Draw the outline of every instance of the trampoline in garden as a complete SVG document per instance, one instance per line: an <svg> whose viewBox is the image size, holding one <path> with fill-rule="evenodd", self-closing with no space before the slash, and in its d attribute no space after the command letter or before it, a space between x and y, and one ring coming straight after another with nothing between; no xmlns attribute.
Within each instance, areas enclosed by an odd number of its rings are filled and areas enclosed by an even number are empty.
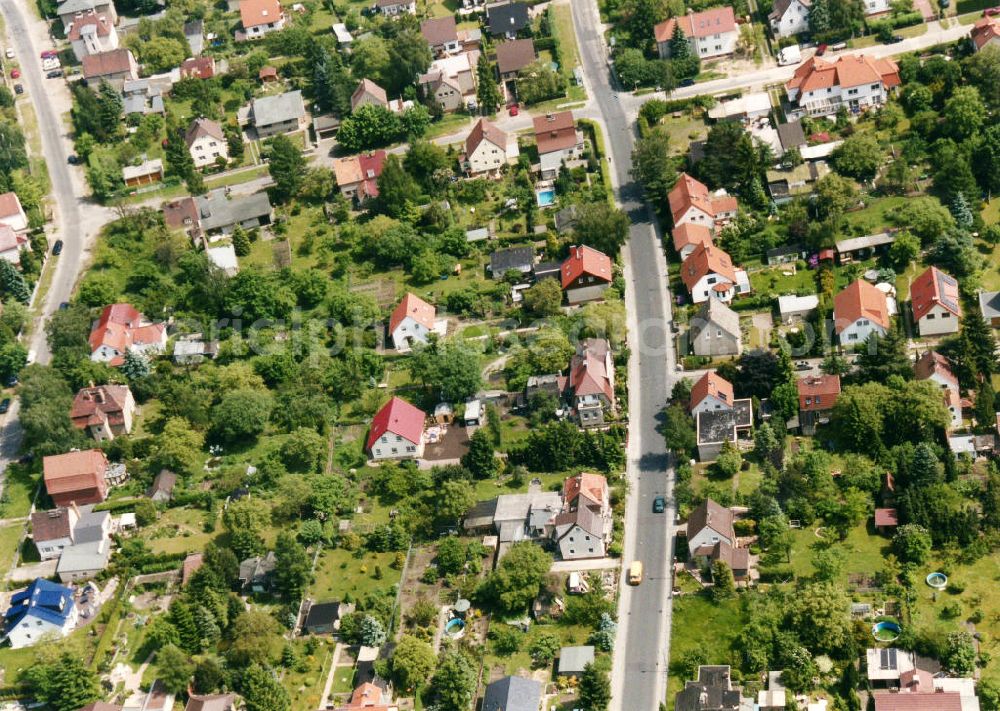
<svg viewBox="0 0 1000 711"><path fill-rule="evenodd" d="M944 574L940 572L931 572L925 579L927 585L937 590L943 590L947 587L948 581L948 577Z"/></svg>

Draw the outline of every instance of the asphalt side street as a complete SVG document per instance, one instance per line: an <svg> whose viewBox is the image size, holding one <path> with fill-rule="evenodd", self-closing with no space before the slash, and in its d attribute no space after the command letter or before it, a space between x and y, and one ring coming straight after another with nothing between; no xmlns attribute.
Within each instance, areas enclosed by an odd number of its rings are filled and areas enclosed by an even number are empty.
<svg viewBox="0 0 1000 711"><path fill-rule="evenodd" d="M594 0L577 0L572 3L574 23L583 62L585 84L603 123L617 199L631 220L629 239L623 251L626 271L626 300L631 356L629 365L630 415L627 475L630 489L626 506L623 570L618 612L619 622L612 676L612 711L655 710L665 698L671 617L670 574L672 555L669 531L676 512L672 497L672 473L663 435L657 430L673 379L674 362L670 332L671 313L662 243L651 211L630 172L635 125L620 101L622 96L611 83L598 10ZM624 572L633 560L643 560L646 575L641 585L631 587L625 584ZM659 515L652 512L653 499L661 494L667 497L667 511Z"/></svg>

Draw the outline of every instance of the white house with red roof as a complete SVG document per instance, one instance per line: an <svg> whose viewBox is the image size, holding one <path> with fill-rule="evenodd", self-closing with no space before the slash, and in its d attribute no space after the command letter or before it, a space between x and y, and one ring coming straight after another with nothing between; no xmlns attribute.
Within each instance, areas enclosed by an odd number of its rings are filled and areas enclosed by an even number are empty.
<svg viewBox="0 0 1000 711"><path fill-rule="evenodd" d="M605 476L591 473L583 473L565 479L563 487L563 509L553 520L553 536L563 560L571 560L604 557L607 545L612 540L613 524L608 485Z"/></svg>
<svg viewBox="0 0 1000 711"><path fill-rule="evenodd" d="M14 192L0 193L0 224L7 225L16 232L21 232L27 230L29 226L28 219L22 207L18 197Z"/></svg>
<svg viewBox="0 0 1000 711"><path fill-rule="evenodd" d="M20 265L20 260L21 250L26 249L30 251L30 242L25 234L16 233L12 228L7 225L0 223L0 258L15 265Z"/></svg>
<svg viewBox="0 0 1000 711"><path fill-rule="evenodd" d="M691 415L696 418L698 414L705 411L722 410L731 410L734 406L735 399L733 385L727 380L713 371L707 371L692 387L688 405Z"/></svg>
<svg viewBox="0 0 1000 711"><path fill-rule="evenodd" d="M995 46L1000 45L1000 16L993 15L981 18L975 22L971 31L970 37L977 52L990 45Z"/></svg>
<svg viewBox="0 0 1000 711"><path fill-rule="evenodd" d="M117 366L122 365L126 351L132 350L147 354L164 352L167 341L166 325L162 323L153 323L128 303L120 303L105 307L99 319L93 326L89 339L91 350L91 360L98 362L106 362L110 365Z"/></svg>
<svg viewBox="0 0 1000 711"><path fill-rule="evenodd" d="M797 380L797 386L799 402L799 423L803 434L812 436L816 432L816 425L829 423L830 414L841 391L840 375L809 375Z"/></svg>
<svg viewBox="0 0 1000 711"><path fill-rule="evenodd" d="M417 407L398 397L394 397L374 416L366 446L374 461L421 458L424 451L424 424L426 417L425 413Z"/></svg>
<svg viewBox="0 0 1000 711"><path fill-rule="evenodd" d="M79 13L74 17L70 26L66 28L66 37L70 42L76 59L81 62L85 56L109 51L119 48L119 38L113 22L108 16L90 11L85 13Z"/></svg>
<svg viewBox="0 0 1000 711"><path fill-rule="evenodd" d="M687 39L693 53L701 59L707 59L731 54L735 51L739 35L734 11L732 7L727 6L708 9L700 12L690 12L682 16L670 19L654 27L654 33L660 58L666 59L670 57L670 40L673 36L675 25L679 24L683 33Z"/></svg>
<svg viewBox="0 0 1000 711"><path fill-rule="evenodd" d="M571 110L556 113L533 117L533 130L539 157L539 169L542 179L551 179L557 176L563 163L581 158L584 151L584 140L582 132L577 129Z"/></svg>
<svg viewBox="0 0 1000 711"><path fill-rule="evenodd" d="M615 412L615 403L614 364L610 343L605 339L585 339L578 345L576 353L571 360L568 376L563 379L563 390L582 427L592 427L604 425L606 412Z"/></svg>
<svg viewBox="0 0 1000 711"><path fill-rule="evenodd" d="M446 321L439 322L435 321L436 313L435 307L411 293L407 293L390 315L389 332L397 351L406 352L410 350L415 343L427 344L430 333L434 332L444 335L442 325L446 325Z"/></svg>
<svg viewBox="0 0 1000 711"><path fill-rule="evenodd" d="M686 221L676 227L672 231L673 245L682 262L699 246L704 243L713 243L712 229L704 223L692 221Z"/></svg>
<svg viewBox="0 0 1000 711"><path fill-rule="evenodd" d="M572 305L600 299L612 280L612 263L609 256L586 245L570 247L569 256L561 265L561 278L562 288L566 292L568 303Z"/></svg>
<svg viewBox="0 0 1000 711"><path fill-rule="evenodd" d="M701 303L713 298L728 303L738 295L750 294L750 283L746 270L735 268L728 253L710 242L703 242L696 247L681 265L681 277L691 296L693 303Z"/></svg>
<svg viewBox="0 0 1000 711"><path fill-rule="evenodd" d="M279 31L285 27L286 21L279 0L242 0L239 5L243 33L237 33L236 40L240 41L260 39L270 32Z"/></svg>
<svg viewBox="0 0 1000 711"><path fill-rule="evenodd" d="M796 69L792 78L785 84L789 102L798 106L800 115L819 116L834 115L843 106L855 112L880 106L885 103L894 88L901 84L898 67L892 58L875 58L865 55L854 55L844 54L832 62L815 56L808 59Z"/></svg>
<svg viewBox="0 0 1000 711"><path fill-rule="evenodd" d="M962 426L963 406L960 390L960 383L952 370L951 365L947 358L935 351L931 350L926 352L919 357L914 365L914 372L916 380L928 380L939 386L942 390L945 404L951 417L951 429L956 429Z"/></svg>
<svg viewBox="0 0 1000 711"><path fill-rule="evenodd" d="M891 318L887 297L882 291L866 281L857 280L838 293L834 298L834 329L842 345L862 344L873 332L883 338L890 328Z"/></svg>
<svg viewBox="0 0 1000 711"><path fill-rule="evenodd" d="M352 200L358 205L379 195L377 182L382 170L387 154L383 149L371 153L334 159L333 167L335 179L342 195Z"/></svg>
<svg viewBox="0 0 1000 711"><path fill-rule="evenodd" d="M714 194L710 192L707 186L686 173L681 173L675 185L668 194L668 201L675 229L686 223L693 223L703 225L711 229L718 225L722 225L735 218L738 210L737 198L728 195L723 191Z"/></svg>
<svg viewBox="0 0 1000 711"><path fill-rule="evenodd" d="M913 280L910 290L912 315L921 336L943 335L958 332L961 315L961 308L959 300L959 286L956 279L935 267L931 266Z"/></svg>
<svg viewBox="0 0 1000 711"><path fill-rule="evenodd" d="M473 177L483 175L498 175L500 171L518 155L516 141L511 141L507 133L485 118L480 118L467 136L464 146L464 154L460 161L467 174Z"/></svg>

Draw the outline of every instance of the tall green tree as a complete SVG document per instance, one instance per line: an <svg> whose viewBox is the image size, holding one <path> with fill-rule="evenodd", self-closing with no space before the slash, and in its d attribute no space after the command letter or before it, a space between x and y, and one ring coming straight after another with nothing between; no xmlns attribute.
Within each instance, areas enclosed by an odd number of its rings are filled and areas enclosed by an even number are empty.
<svg viewBox="0 0 1000 711"><path fill-rule="evenodd" d="M477 594L483 601L501 612L512 614L524 611L538 594L552 561L551 557L535 544L528 542L520 542L513 545L497 567L480 585Z"/></svg>
<svg viewBox="0 0 1000 711"><path fill-rule="evenodd" d="M580 678L579 687L579 702L585 711L605 711L611 699L611 692L609 675L605 667L595 662L591 662L586 665Z"/></svg>
<svg viewBox="0 0 1000 711"><path fill-rule="evenodd" d="M496 81L492 65L489 61L485 52L481 52L477 64L477 98L480 112L487 115L494 113L503 101L499 86Z"/></svg>
<svg viewBox="0 0 1000 711"><path fill-rule="evenodd" d="M375 210L380 213L396 219L403 217L407 212L419 193L416 183L406 170L398 156L392 154L387 157L383 164L382 172L377 181L379 194L375 202Z"/></svg>
<svg viewBox="0 0 1000 711"><path fill-rule="evenodd" d="M255 663L249 666L242 674L241 683L241 691L248 711L288 711L291 703L288 693L278 680L275 672L271 667Z"/></svg>
<svg viewBox="0 0 1000 711"><path fill-rule="evenodd" d="M471 436L469 450L461 457L461 464L466 468L478 479L487 479L495 477L499 469L499 461L495 454L494 443L485 428L480 428Z"/></svg>
<svg viewBox="0 0 1000 711"><path fill-rule="evenodd" d="M439 661L434 675L431 680L431 688L440 708L444 711L464 711L469 708L475 693L477 682L477 670L471 659L461 650L444 653Z"/></svg>
<svg viewBox="0 0 1000 711"><path fill-rule="evenodd" d="M270 174L275 183L273 190L276 200L280 202L286 202L297 195L300 189L306 166L301 149L287 136L282 134L270 139L268 160Z"/></svg>
<svg viewBox="0 0 1000 711"><path fill-rule="evenodd" d="M299 600L310 580L312 563L304 547L298 541L293 534L282 531L278 536L275 546L275 559L274 580L276 589L291 601Z"/></svg>
<svg viewBox="0 0 1000 711"><path fill-rule="evenodd" d="M22 680L29 688L35 699L45 704L56 711L72 711L101 698L101 687L97 674L85 665L79 655L64 652L55 659L30 665L20 673Z"/></svg>

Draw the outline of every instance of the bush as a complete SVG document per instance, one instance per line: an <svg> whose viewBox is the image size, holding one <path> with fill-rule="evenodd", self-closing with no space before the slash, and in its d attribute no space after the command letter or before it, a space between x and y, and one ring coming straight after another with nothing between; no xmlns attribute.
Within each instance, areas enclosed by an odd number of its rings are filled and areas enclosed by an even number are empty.
<svg viewBox="0 0 1000 711"><path fill-rule="evenodd" d="M961 604L957 602L952 602L947 604L941 609L940 616L945 619L954 619L959 617L962 612Z"/></svg>

